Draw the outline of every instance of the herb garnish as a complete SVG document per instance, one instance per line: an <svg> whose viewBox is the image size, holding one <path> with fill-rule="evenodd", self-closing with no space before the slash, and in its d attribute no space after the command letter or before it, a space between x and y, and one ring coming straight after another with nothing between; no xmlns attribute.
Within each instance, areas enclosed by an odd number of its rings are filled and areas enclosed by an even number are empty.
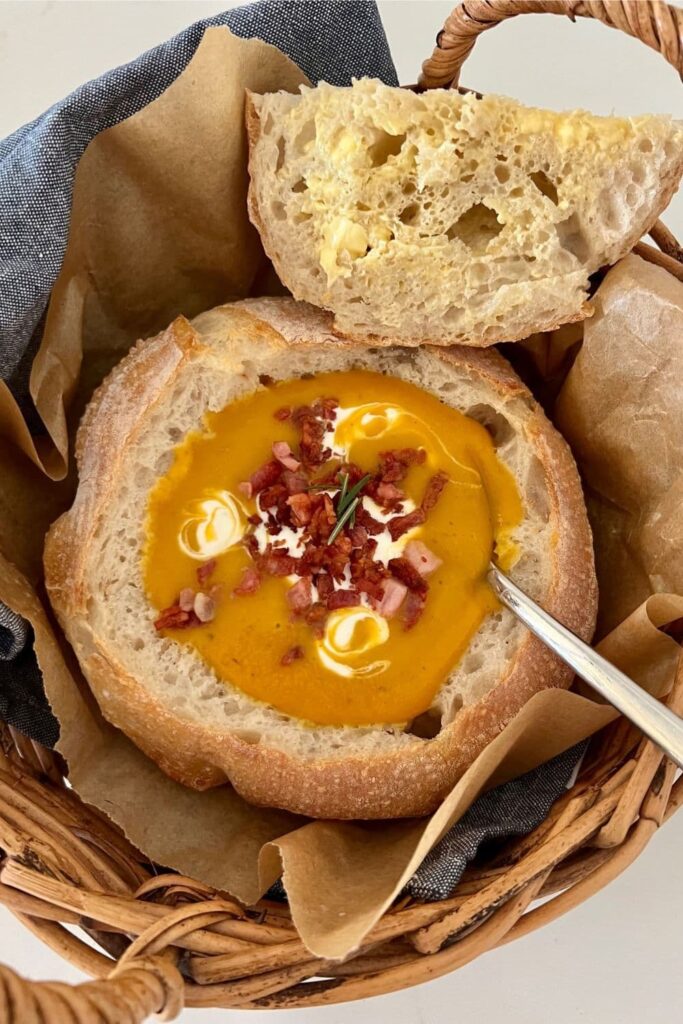
<svg viewBox="0 0 683 1024"><path fill-rule="evenodd" d="M333 543L339 535L345 524L350 521L352 528L355 523L355 515L357 507L361 500L360 493L363 488L372 478L372 474L367 474L363 477L350 489L348 487L349 475L348 472L341 474L341 488L336 508L337 522L328 539L328 545Z"/></svg>

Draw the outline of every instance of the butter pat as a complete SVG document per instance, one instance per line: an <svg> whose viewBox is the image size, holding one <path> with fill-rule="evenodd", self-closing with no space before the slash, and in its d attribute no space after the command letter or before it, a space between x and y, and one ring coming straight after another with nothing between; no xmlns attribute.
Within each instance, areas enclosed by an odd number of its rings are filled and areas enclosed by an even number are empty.
<svg viewBox="0 0 683 1024"><path fill-rule="evenodd" d="M345 217L339 217L330 223L323 232L323 242L320 253L320 263L327 275L328 283L340 276L346 276L350 271L350 267L339 266L339 257L345 253L353 260L364 256L368 247L368 237L362 226Z"/></svg>

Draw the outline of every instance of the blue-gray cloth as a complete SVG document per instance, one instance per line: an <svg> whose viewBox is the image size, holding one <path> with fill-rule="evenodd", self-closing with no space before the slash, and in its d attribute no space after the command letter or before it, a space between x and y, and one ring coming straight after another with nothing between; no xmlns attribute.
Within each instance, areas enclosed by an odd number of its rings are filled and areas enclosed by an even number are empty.
<svg viewBox="0 0 683 1024"><path fill-rule="evenodd" d="M316 84L321 78L333 84L349 85L352 77L374 76L391 85L399 84L375 3L368 0L264 0L199 22L135 60L88 83L0 143L0 376L6 380L30 423L37 425L26 382L40 340L46 307L65 252L74 173L78 161L90 140L99 132L133 114L160 95L188 65L207 27L226 24L236 36L261 38L286 52ZM575 749L534 772L481 798L436 848L412 880L408 891L418 899L439 899L449 894L483 840L527 833L545 818L553 801L561 794L579 755ZM47 704L26 623L0 603L0 718L46 746L55 746L59 727Z"/></svg>

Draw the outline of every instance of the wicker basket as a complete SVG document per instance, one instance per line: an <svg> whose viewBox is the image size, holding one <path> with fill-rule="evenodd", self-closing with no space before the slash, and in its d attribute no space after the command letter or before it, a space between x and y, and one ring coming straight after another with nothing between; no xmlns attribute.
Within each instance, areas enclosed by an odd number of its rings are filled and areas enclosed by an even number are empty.
<svg viewBox="0 0 683 1024"><path fill-rule="evenodd" d="M573 788L556 803L548 819L530 835L507 845L492 861L469 868L452 898L436 903L398 902L376 925L354 957L340 965L313 959L298 937L285 906L263 902L249 909L187 877L157 873L106 819L84 805L64 783L62 759L6 727L0 734L0 846L4 854L0 871L0 899L36 936L96 980L73 987L51 982L28 982L0 965L0 1021L9 1024L137 1024L156 1011L170 1021L186 1006L276 1008L326 1005L398 990L450 972L490 949L524 935L565 913L603 887L637 857L659 826L683 804L683 777L675 782L675 769L650 742L642 741L622 719L594 741L588 760ZM643 40L683 73L683 12L653 0L586 2L574 0L470 0L453 11L439 37L437 48L423 66L421 87L456 86L461 65L481 32L519 13L550 13L591 17ZM640 242L635 251L683 280L682 252L668 230L658 224L651 234L657 249ZM681 667L668 703L683 714L683 671ZM77 926L98 943L99 951L64 927ZM534 907L538 897L553 897Z"/></svg>

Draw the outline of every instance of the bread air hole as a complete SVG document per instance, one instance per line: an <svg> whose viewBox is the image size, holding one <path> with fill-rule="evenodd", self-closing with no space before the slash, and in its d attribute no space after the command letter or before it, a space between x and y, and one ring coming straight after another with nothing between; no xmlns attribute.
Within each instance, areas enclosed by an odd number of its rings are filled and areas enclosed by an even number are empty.
<svg viewBox="0 0 683 1024"><path fill-rule="evenodd" d="M406 140L406 133L394 135L380 129L377 133L376 141L368 149L369 154L372 167L379 167L386 163L391 156L397 156L400 152Z"/></svg>
<svg viewBox="0 0 683 1024"><path fill-rule="evenodd" d="M537 189L545 196L551 200L555 206L558 204L558 193L556 185L543 170L538 170L530 174L529 177Z"/></svg>
<svg viewBox="0 0 683 1024"><path fill-rule="evenodd" d="M575 213L556 225L556 230L561 247L576 257L582 264L587 262L590 254L590 248L581 224L577 214Z"/></svg>
<svg viewBox="0 0 683 1024"><path fill-rule="evenodd" d="M399 219L403 224L408 225L412 224L416 219L419 212L419 205L416 203L411 203L405 206L399 215Z"/></svg>
<svg viewBox="0 0 683 1024"><path fill-rule="evenodd" d="M480 423L490 435L496 448L500 448L510 441L514 435L514 431L507 418L485 402L471 407L466 411L466 415Z"/></svg>
<svg viewBox="0 0 683 1024"><path fill-rule="evenodd" d="M438 735L441 729L441 713L438 709L432 708L413 719L406 730L407 733L423 739L431 739Z"/></svg>
<svg viewBox="0 0 683 1024"><path fill-rule="evenodd" d="M307 190L308 187L306 182L303 178L299 178L291 187L291 191L295 193L301 193Z"/></svg>
<svg viewBox="0 0 683 1024"><path fill-rule="evenodd" d="M482 203L478 203L463 213L458 219L445 233L450 240L458 239L464 243L474 255L482 255L488 247L491 241L499 235L503 227L495 211L491 209Z"/></svg>
<svg viewBox="0 0 683 1024"><path fill-rule="evenodd" d="M285 149L286 145L284 137L280 136L278 139L276 144L277 148L277 157L275 169L276 173L283 167L285 159Z"/></svg>
<svg viewBox="0 0 683 1024"><path fill-rule="evenodd" d="M314 121L308 121L293 141L293 148L298 155L306 152L309 145L316 140L316 127Z"/></svg>

